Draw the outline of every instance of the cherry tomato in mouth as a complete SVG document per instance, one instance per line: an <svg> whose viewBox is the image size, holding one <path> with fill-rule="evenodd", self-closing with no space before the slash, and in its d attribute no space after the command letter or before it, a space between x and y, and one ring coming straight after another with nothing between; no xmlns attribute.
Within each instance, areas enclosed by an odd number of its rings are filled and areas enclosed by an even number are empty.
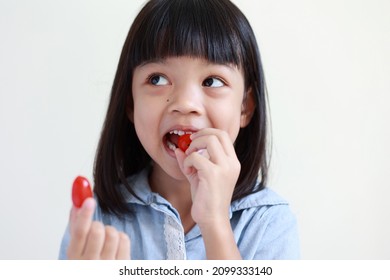
<svg viewBox="0 0 390 280"><path fill-rule="evenodd" d="M89 197L93 197L92 190L89 182L86 178L82 176L77 176L79 177L76 177L73 183L72 192L72 200L75 207L80 208L82 205L85 199Z"/></svg>
<svg viewBox="0 0 390 280"><path fill-rule="evenodd" d="M192 140L190 138L191 135L189 134L185 134L181 136L180 136L178 140L178 146L184 153L187 150L190 145Z"/></svg>

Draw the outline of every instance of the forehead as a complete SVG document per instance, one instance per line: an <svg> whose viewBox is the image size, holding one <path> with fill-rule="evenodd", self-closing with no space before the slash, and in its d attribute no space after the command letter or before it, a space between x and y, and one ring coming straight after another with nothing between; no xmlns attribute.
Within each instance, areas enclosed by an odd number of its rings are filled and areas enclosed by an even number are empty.
<svg viewBox="0 0 390 280"><path fill-rule="evenodd" d="M176 69L184 66L186 68L190 66L195 68L199 68L200 70L209 71L215 70L216 71L220 71L224 72L228 74L234 74L238 73L243 75L243 71L240 67L232 63L221 63L213 62L203 58L184 56L179 56L175 57L169 57L162 59L156 59L145 61L139 65L136 69L140 70L141 69L152 69L158 67L167 68L171 68Z"/></svg>
<svg viewBox="0 0 390 280"><path fill-rule="evenodd" d="M205 67L217 66L224 67L228 68L232 70L239 70L240 68L236 65L232 63L224 63L214 62L202 57L184 56L171 56L163 58L150 59L150 60L142 62L139 66L141 67L147 65L168 65L178 63L185 63L183 64L193 63L201 65Z"/></svg>

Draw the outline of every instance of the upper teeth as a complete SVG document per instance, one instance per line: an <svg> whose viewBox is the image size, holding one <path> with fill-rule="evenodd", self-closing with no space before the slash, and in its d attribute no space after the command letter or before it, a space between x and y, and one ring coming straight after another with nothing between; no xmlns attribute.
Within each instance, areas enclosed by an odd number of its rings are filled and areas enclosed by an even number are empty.
<svg viewBox="0 0 390 280"><path fill-rule="evenodd" d="M180 136L184 135L185 134L192 134L192 132L188 131L176 130L172 130L174 131L170 131L169 134L176 134Z"/></svg>

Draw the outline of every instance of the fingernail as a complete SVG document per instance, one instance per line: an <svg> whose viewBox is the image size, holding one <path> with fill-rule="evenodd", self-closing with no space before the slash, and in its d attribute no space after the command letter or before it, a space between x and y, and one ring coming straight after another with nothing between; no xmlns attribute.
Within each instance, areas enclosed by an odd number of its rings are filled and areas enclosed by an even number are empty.
<svg viewBox="0 0 390 280"><path fill-rule="evenodd" d="M197 153L208 159L210 159L210 157L207 151L207 149L201 149L197 151Z"/></svg>
<svg viewBox="0 0 390 280"><path fill-rule="evenodd" d="M83 206L83 208L87 209L91 209L95 207L95 200L92 198L88 198L84 201Z"/></svg>

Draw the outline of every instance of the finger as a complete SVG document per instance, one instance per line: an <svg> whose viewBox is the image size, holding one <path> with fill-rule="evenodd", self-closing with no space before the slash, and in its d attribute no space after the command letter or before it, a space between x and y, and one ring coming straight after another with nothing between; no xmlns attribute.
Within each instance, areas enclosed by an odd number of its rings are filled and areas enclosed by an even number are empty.
<svg viewBox="0 0 390 280"><path fill-rule="evenodd" d="M116 258L117 250L119 242L119 237L120 239L119 233L114 227L110 226L106 226L105 229L105 236L104 245L101 254L101 259L103 259L112 260Z"/></svg>
<svg viewBox="0 0 390 280"><path fill-rule="evenodd" d="M130 259L130 254L131 244L130 239L126 233L120 232L119 235L119 241L118 248L117 252L116 259L121 260L125 260Z"/></svg>
<svg viewBox="0 0 390 280"><path fill-rule="evenodd" d="M93 260L99 259L104 244L105 236L105 230L104 225L100 222L94 221L91 225L86 244L83 256L84 259Z"/></svg>
<svg viewBox="0 0 390 280"><path fill-rule="evenodd" d="M213 135L207 135L196 138L191 144L189 148L186 152L188 155L196 151L200 154L208 155L210 160L214 163L218 164L222 164L226 161L226 157L227 155L225 150L221 144L220 140L217 135L211 134ZM203 151L206 150L207 154Z"/></svg>
<svg viewBox="0 0 390 280"><path fill-rule="evenodd" d="M178 162L179 167L184 175L188 175L192 173L191 169L185 167L184 165L184 161L187 157L187 156L181 149L177 148L175 151L176 158Z"/></svg>
<svg viewBox="0 0 390 280"><path fill-rule="evenodd" d="M83 252L91 225L92 221L92 217L96 206L95 200L92 198L87 198L84 202L81 208L77 208L73 206L71 211L70 218L70 233L71 237L68 249L68 258L72 259L75 258L80 258Z"/></svg>
<svg viewBox="0 0 390 280"><path fill-rule="evenodd" d="M186 155L180 148L176 148L174 152L175 152L176 158L178 162L179 167L182 169L183 168L183 164L185 157L186 159Z"/></svg>
<svg viewBox="0 0 390 280"><path fill-rule="evenodd" d="M227 132L219 129L211 128L207 128L199 131L191 135L191 140L196 140L194 139L206 137L212 135L217 137L226 154L230 156L236 156L235 151L233 143L233 140L232 140Z"/></svg>
<svg viewBox="0 0 390 280"><path fill-rule="evenodd" d="M184 161L184 167L183 165L184 170L189 170L189 173L186 174L192 176L194 172L205 172L206 174L212 171L213 170L212 166L215 166L215 164L200 154L195 152L195 153L190 154Z"/></svg>
<svg viewBox="0 0 390 280"><path fill-rule="evenodd" d="M201 155L207 159L210 159L210 155L207 150L208 149L201 149L197 150L197 152L200 156Z"/></svg>
<svg viewBox="0 0 390 280"><path fill-rule="evenodd" d="M69 220L70 233L71 232L72 234L73 228L73 224L76 222L74 222L76 218L77 214L80 210L73 206L72 207L70 211Z"/></svg>

